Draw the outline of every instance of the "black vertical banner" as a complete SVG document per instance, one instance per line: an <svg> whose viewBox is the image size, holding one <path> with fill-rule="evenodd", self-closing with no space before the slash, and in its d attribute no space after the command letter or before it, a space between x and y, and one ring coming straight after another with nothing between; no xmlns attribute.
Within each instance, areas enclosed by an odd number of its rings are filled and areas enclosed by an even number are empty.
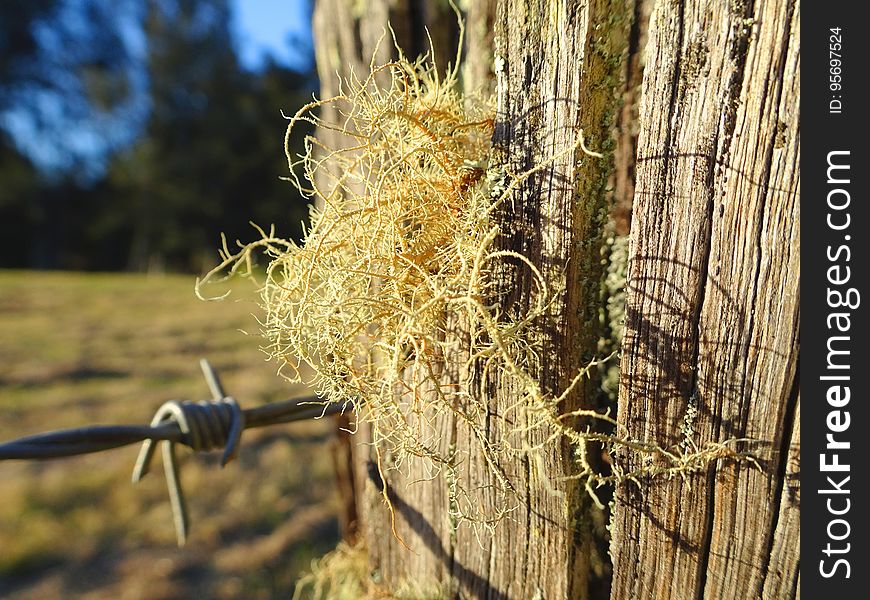
<svg viewBox="0 0 870 600"><path fill-rule="evenodd" d="M870 107L866 83L870 53L870 35L860 2L809 2L801 7L804 13L801 41L802 140L801 239L802 270L801 279L801 589L804 598L830 597L839 599L866 598L870 592L870 531L867 524L870 463L870 365L868 361L870 292L868 288L870 220L867 209L869 172L867 124Z"/></svg>

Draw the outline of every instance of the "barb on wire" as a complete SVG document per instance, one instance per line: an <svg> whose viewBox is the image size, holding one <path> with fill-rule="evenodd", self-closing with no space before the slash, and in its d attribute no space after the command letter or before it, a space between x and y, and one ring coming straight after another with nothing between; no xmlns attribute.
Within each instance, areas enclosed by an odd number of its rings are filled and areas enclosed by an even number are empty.
<svg viewBox="0 0 870 600"><path fill-rule="evenodd" d="M45 459L93 453L139 442L143 442L133 473L133 482L137 484L149 471L156 441L162 443L163 462L177 537L178 545L183 547L189 530L189 516L181 484L175 450L176 444L182 444L196 451L206 451L223 447L221 466L225 465L237 455L243 429L310 419L342 412L346 409L344 405L326 402L314 395L242 410L233 397L226 395L218 376L207 360L201 359L200 365L212 395L212 400L196 402L171 400L165 403L158 409L149 426L129 425L90 426L44 433L20 438L0 445L0 460L23 459Z"/></svg>

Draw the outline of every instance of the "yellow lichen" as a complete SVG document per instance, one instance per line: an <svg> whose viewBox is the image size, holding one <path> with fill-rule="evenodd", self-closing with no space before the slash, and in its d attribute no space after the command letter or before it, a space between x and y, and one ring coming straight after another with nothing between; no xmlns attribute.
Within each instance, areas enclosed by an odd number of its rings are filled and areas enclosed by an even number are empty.
<svg viewBox="0 0 870 600"><path fill-rule="evenodd" d="M492 527L512 509L512 483L498 465L568 438L577 447L578 474L591 494L601 484L639 477L614 464L611 475L595 472L587 459L587 441L618 445L652 458L644 473L674 476L738 454L723 444L670 450L615 434L573 429L577 418L617 426L611 416L587 410L560 415L559 405L587 372L587 366L560 395L546 394L536 377L539 350L528 333L534 321L547 318L554 295L536 266L522 254L498 249L494 213L510 196L518 184L550 163L514 175L489 164L496 107L488 99L464 97L459 91L456 68L439 77L437 66L423 58L410 62L399 53L399 59L373 68L366 79L345 79L337 96L308 104L290 118L288 130L305 120L340 141L332 148L321 138L309 138L304 156L288 156L294 183L317 202L302 245L259 229L262 238L231 252L225 241L221 262L204 280L213 280L226 271L252 274L251 264L259 251L270 258L261 287L265 348L288 380L301 381L305 365L313 375L308 381L324 399L354 409L359 422L371 423L374 447L388 449L392 460L386 467L378 457L378 468L400 468L412 461L423 461L426 472L447 477L451 498L451 519ZM524 314L513 318L502 311L495 289L496 273L517 261L527 265L537 285L532 302ZM493 416L485 399L474 395L470 373L494 370L513 381L517 401ZM502 501L499 506L478 506L466 492L479 484L462 468L472 452L481 456ZM474 438L467 453L439 451L438 416L448 414L466 425ZM485 433L487 418L500 418L524 439L545 441L511 446L504 440L490 440ZM324 122L316 112L324 106L336 107L340 123ZM570 147L553 160L578 150Z"/></svg>

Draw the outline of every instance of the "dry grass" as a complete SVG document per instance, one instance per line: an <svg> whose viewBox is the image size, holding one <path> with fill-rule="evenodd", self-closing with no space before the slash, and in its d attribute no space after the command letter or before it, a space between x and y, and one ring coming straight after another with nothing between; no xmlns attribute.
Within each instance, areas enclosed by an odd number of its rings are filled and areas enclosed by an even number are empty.
<svg viewBox="0 0 870 600"><path fill-rule="evenodd" d="M245 432L239 459L220 470L217 456L183 456L183 478L188 493L194 529L186 547L177 549L165 487L159 471L134 488L129 477L137 450L134 446L91 456L45 462L0 461L0 596L7 598L289 598L298 572L336 543L337 533L329 441L333 424L326 420ZM258 348L259 340L241 335L237 329L256 328L253 302L205 304L194 299L192 278L0 272L0 439L89 423L147 423L159 404L171 398L207 399L208 393L196 363L206 355L222 375L226 388L248 406L289 397L296 391L274 375L275 370Z"/></svg>
<svg viewBox="0 0 870 600"><path fill-rule="evenodd" d="M310 572L300 579L293 600L443 600L456 597L455 591L438 584L427 585L418 580L404 582L390 589L381 582L378 573L370 571L367 551L364 545L351 546L342 542L331 552L312 563Z"/></svg>

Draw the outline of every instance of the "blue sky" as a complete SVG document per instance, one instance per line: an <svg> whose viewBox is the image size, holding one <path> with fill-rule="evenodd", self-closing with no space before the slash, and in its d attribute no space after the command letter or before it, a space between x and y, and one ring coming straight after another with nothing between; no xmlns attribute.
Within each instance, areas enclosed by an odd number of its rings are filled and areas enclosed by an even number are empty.
<svg viewBox="0 0 870 600"><path fill-rule="evenodd" d="M278 63L291 68L304 69L310 67L311 54L310 9L308 0L233 0L234 18L233 28L237 39L239 54L243 65L250 69L257 69L262 65L267 55L271 55Z"/></svg>

